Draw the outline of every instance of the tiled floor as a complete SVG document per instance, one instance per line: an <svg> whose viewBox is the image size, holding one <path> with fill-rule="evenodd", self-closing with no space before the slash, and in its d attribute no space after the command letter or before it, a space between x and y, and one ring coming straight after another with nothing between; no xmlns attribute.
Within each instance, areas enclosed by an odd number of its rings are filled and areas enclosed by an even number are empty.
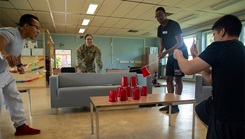
<svg viewBox="0 0 245 139"><path fill-rule="evenodd" d="M103 139L191 139L192 123L192 105L180 105L180 112L177 114L173 114L172 123L173 121L173 126L168 126L168 115L164 112L157 110L161 107L151 107L146 108L105 111L100 112L100 138ZM59 115L52 115L51 112L50 105L49 88L37 88L35 89L31 89L32 109L32 117L29 116L28 109L28 94L23 92L22 96L29 125L42 130L40 135L27 136L15 137L14 134L15 130L12 125L12 123L4 106L0 120L0 139L95 139L96 135L91 135L90 112L80 108L67 108L59 109ZM206 129L196 117L195 134L195 139L206 139ZM184 86L182 95L194 97L194 82L184 82ZM166 93L166 88L164 87L153 87L153 93Z"/></svg>

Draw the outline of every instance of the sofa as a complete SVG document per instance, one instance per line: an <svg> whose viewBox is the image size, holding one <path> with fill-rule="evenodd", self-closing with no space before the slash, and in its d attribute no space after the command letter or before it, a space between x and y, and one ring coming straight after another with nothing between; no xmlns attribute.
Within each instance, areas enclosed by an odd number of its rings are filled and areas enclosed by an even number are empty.
<svg viewBox="0 0 245 139"><path fill-rule="evenodd" d="M195 95L196 103L199 103L203 101L204 100L205 100L212 95L212 88L211 83L206 81L202 76L201 74L196 74L195 83Z"/></svg>
<svg viewBox="0 0 245 139"><path fill-rule="evenodd" d="M108 96L111 89L116 90L119 85L120 87L122 77L125 76L128 78L128 82L130 85L130 80L132 76L136 76L137 80L138 86L148 86L148 93L150 94L152 93L151 76L145 77L144 78L142 74L138 74L133 72L130 72L126 73L104 73L100 74L96 73L85 73L81 74L73 73L61 73L57 75L54 75L50 76L49 80L50 84L50 94L51 108L55 108L57 113L58 108L65 107L73 107L80 106L89 107L90 105L90 96Z"/></svg>

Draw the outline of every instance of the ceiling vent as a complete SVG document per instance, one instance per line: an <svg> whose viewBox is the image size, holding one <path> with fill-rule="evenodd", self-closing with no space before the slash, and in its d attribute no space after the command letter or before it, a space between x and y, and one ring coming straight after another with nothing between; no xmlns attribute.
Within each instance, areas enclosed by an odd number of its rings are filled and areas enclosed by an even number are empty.
<svg viewBox="0 0 245 139"><path fill-rule="evenodd" d="M139 31L137 30L130 30L127 32L130 32L135 33Z"/></svg>

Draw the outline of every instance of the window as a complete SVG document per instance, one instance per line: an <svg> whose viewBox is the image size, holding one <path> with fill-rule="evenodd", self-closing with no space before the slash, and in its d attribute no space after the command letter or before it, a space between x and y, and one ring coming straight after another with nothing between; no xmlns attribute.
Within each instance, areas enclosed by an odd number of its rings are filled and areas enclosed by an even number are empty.
<svg viewBox="0 0 245 139"><path fill-rule="evenodd" d="M188 36L182 38L185 40L183 40L187 47L188 53L189 57L188 55L188 60L192 60L192 57L190 51L191 46L193 42L193 39L197 40L196 39L196 35L192 35ZM167 63L168 58L169 54L168 54L165 56L166 57L161 60L162 65L166 65Z"/></svg>
<svg viewBox="0 0 245 139"><path fill-rule="evenodd" d="M69 67L71 67L71 50L55 50L56 62L56 68Z"/></svg>
<svg viewBox="0 0 245 139"><path fill-rule="evenodd" d="M188 60L192 60L193 59L190 51L191 45L192 47L193 40L196 40L196 35L189 35L191 36L187 36L182 39L184 39L184 43L185 43L187 47L188 53L189 57L188 55Z"/></svg>
<svg viewBox="0 0 245 139"><path fill-rule="evenodd" d="M243 22L242 25L243 26L242 29L239 39L242 43L243 41L244 46L245 44L245 22Z"/></svg>

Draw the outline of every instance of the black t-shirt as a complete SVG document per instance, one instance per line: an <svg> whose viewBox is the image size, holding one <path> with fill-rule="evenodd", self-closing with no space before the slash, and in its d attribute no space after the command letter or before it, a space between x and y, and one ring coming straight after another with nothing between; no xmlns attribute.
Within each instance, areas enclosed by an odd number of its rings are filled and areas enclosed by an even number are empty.
<svg viewBox="0 0 245 139"><path fill-rule="evenodd" d="M245 88L244 84L245 76L244 72L245 72L244 66L245 64L245 49L244 45L240 42L235 40L230 41L214 42L203 51L199 56L203 60L207 62L212 68L212 84L213 90L212 92L214 103L216 118L220 120L244 120L244 109Z"/></svg>
<svg viewBox="0 0 245 139"><path fill-rule="evenodd" d="M175 36L176 36L182 33L180 26L178 23L172 20L169 20L166 26L159 25L158 29L157 36L162 39L162 42L165 49L167 50L174 46L177 42ZM185 49L186 47L184 43L183 44L180 48L177 49Z"/></svg>

